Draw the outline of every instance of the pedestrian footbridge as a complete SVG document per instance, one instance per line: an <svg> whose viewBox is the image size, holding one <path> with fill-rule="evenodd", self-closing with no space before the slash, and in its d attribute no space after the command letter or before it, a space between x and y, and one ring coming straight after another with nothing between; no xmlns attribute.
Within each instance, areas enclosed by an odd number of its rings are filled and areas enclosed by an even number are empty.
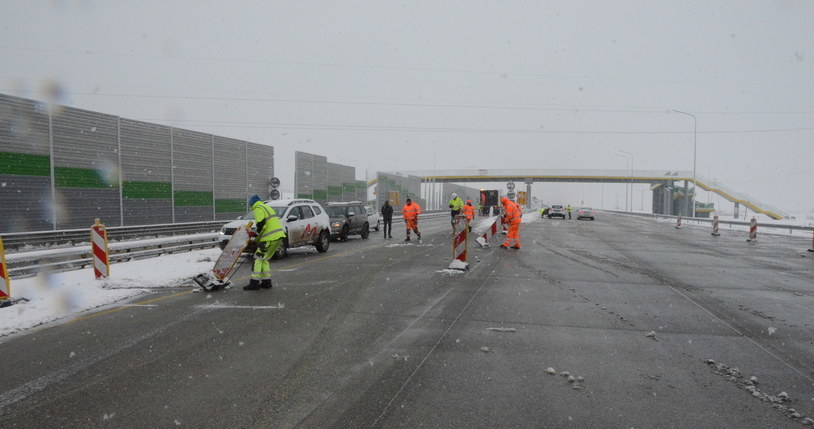
<svg viewBox="0 0 814 429"><path fill-rule="evenodd" d="M717 194L735 204L736 209L741 204L754 212L764 214L774 219L783 219L789 217L786 213L768 204L761 202L746 194L738 192L718 182L697 174L694 179L692 171L640 170L568 170L522 169L493 170L487 169L461 169L459 170L426 170L393 172L388 174L417 177L421 183L468 182L512 182L525 183L529 186L535 182L572 182L595 183L638 183L649 184L653 187L660 185L674 186L675 182L685 182L685 187L690 183L694 183L700 188ZM369 186L375 185L377 178L368 182ZM692 190L687 195L692 196Z"/></svg>

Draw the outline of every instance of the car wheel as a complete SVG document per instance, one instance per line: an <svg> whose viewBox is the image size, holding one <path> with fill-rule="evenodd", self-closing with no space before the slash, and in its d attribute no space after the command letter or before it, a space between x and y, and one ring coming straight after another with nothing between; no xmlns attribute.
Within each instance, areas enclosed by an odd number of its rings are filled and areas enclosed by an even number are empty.
<svg viewBox="0 0 814 429"><path fill-rule="evenodd" d="M349 232L349 228L348 225L345 225L342 230L340 235L339 240L344 242L345 241L347 240Z"/></svg>
<svg viewBox="0 0 814 429"><path fill-rule="evenodd" d="M380 229L380 221L377 220L377 223L374 229L377 233Z"/></svg>
<svg viewBox="0 0 814 429"><path fill-rule="evenodd" d="M323 253L327 251L329 247L330 239L330 235L327 230L323 230L320 234L316 243L315 246L318 252Z"/></svg>
<svg viewBox="0 0 814 429"><path fill-rule="evenodd" d="M219 243L219 247L222 251L225 248L228 241L220 241Z"/></svg>
<svg viewBox="0 0 814 429"><path fill-rule="evenodd" d="M283 239L282 243L280 244L272 257L272 259L283 259L287 257L288 241L287 239Z"/></svg>
<svg viewBox="0 0 814 429"><path fill-rule="evenodd" d="M369 235L369 224L366 222L363 227L362 231L361 232L361 238L363 239L367 239Z"/></svg>

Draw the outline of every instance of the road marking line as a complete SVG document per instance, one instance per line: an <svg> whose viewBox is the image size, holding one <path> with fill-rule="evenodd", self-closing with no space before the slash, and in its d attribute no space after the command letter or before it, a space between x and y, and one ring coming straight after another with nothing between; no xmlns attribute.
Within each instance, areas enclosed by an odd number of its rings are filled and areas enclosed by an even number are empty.
<svg viewBox="0 0 814 429"><path fill-rule="evenodd" d="M78 317L67 322L68 323L72 323L85 320L99 316L113 313L129 308L127 307L138 306L148 304L179 296L193 292L190 290L169 295L145 301L141 302L135 303L131 305L122 306L84 316Z"/></svg>
<svg viewBox="0 0 814 429"><path fill-rule="evenodd" d="M259 309L283 309L286 307L282 304L267 306L252 306L234 305L212 304L207 305L199 305L195 307L206 309L250 309L254 310Z"/></svg>

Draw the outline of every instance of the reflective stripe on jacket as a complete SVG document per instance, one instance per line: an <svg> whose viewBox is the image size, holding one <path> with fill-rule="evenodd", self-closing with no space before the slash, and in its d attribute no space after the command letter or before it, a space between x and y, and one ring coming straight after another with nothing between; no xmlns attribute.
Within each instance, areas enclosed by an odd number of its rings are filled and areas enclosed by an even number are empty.
<svg viewBox="0 0 814 429"><path fill-rule="evenodd" d="M254 214L255 221L258 225L263 222L261 231L258 231L258 241L267 242L272 241L286 237L284 230L279 219L274 210L261 201L258 201L251 207Z"/></svg>
<svg viewBox="0 0 814 429"><path fill-rule="evenodd" d="M414 202L410 205L404 204L402 211L405 220L415 220L421 214L421 210L418 204Z"/></svg>

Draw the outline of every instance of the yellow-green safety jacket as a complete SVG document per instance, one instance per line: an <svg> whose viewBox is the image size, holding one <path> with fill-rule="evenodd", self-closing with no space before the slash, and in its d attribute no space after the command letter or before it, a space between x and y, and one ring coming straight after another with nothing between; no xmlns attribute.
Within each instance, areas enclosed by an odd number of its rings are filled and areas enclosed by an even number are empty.
<svg viewBox="0 0 814 429"><path fill-rule="evenodd" d="M253 203L252 209L258 229L258 242L268 242L287 237L282 226L279 218L273 209L261 201Z"/></svg>

